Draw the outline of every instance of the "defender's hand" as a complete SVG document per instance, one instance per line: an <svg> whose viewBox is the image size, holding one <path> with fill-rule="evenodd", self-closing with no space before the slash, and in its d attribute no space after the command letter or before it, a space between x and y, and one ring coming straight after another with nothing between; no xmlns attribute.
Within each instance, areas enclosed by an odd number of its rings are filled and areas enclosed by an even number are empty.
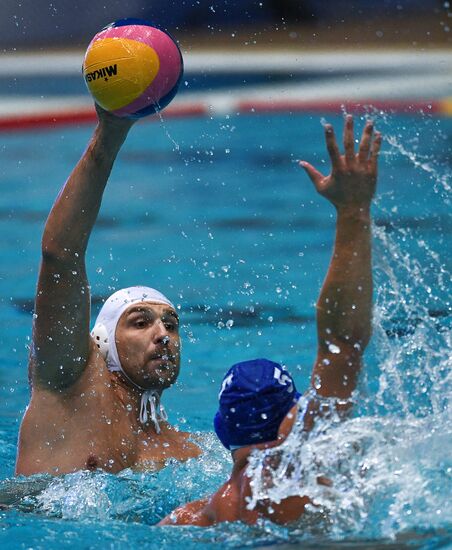
<svg viewBox="0 0 452 550"><path fill-rule="evenodd" d="M306 170L317 191L331 202L338 209L353 207L363 208L369 206L375 191L377 176L377 161L382 139L378 131L373 138L373 123L369 120L365 126L357 154L355 154L354 147L353 120L352 115L347 115L344 130L344 155L340 154L332 126L328 124L325 128L326 143L332 166L331 175L325 176L308 163L301 160L300 165Z"/></svg>

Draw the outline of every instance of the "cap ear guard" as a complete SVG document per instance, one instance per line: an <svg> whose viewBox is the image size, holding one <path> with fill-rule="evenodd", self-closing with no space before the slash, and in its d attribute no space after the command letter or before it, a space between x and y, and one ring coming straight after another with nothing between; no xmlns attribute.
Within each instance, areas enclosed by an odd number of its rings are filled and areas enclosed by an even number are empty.
<svg viewBox="0 0 452 550"><path fill-rule="evenodd" d="M107 328L101 323L97 323L94 327L91 332L91 336L99 350L100 353L106 362L107 361L109 350L109 340Z"/></svg>

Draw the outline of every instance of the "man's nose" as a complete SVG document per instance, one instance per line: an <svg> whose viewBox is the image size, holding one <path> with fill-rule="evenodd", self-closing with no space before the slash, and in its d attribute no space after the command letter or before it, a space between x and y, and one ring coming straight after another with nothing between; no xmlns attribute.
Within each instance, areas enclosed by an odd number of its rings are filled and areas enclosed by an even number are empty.
<svg viewBox="0 0 452 550"><path fill-rule="evenodd" d="M157 344L166 345L169 343L170 339L166 328L162 322L157 322L155 328L154 338L154 342Z"/></svg>

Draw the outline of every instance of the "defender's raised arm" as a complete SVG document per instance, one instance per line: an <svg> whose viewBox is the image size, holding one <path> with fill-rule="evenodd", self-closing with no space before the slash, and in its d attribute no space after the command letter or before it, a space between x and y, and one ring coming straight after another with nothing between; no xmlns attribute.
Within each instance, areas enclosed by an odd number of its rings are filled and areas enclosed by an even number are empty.
<svg viewBox="0 0 452 550"><path fill-rule="evenodd" d="M312 383L320 396L348 399L355 388L363 353L371 334L372 298L371 247L371 229L370 206L375 191L377 178L377 161L382 136L377 132L373 138L373 125L370 121L366 123L357 154L354 149L353 118L349 114L346 118L344 133L344 155L340 154L332 126L325 127L327 149L332 163L332 173L325 177L307 162L301 162L318 192L335 206L337 213L336 236L332 259L317 304L318 353L312 376Z"/></svg>
<svg viewBox="0 0 452 550"><path fill-rule="evenodd" d="M88 240L97 217L104 189L115 159L133 122L127 119L119 119L99 109L99 121L89 145L58 196L46 222L42 242L42 259L37 288L30 367L31 383L50 389L57 389L69 386L80 376L86 365L91 346L89 331L90 309L90 295L85 266L85 254Z"/></svg>

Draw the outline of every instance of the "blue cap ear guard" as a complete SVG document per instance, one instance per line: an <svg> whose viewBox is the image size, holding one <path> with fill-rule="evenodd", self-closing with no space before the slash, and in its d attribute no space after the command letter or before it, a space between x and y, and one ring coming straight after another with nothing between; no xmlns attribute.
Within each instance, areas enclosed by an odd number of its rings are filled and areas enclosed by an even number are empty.
<svg viewBox="0 0 452 550"><path fill-rule="evenodd" d="M302 395L296 391L294 382L289 373L280 364L264 359L255 359L238 363L232 366L224 377L219 395L219 409L214 418L214 429L219 439L226 448L237 447L276 440L280 424L289 411Z"/></svg>

